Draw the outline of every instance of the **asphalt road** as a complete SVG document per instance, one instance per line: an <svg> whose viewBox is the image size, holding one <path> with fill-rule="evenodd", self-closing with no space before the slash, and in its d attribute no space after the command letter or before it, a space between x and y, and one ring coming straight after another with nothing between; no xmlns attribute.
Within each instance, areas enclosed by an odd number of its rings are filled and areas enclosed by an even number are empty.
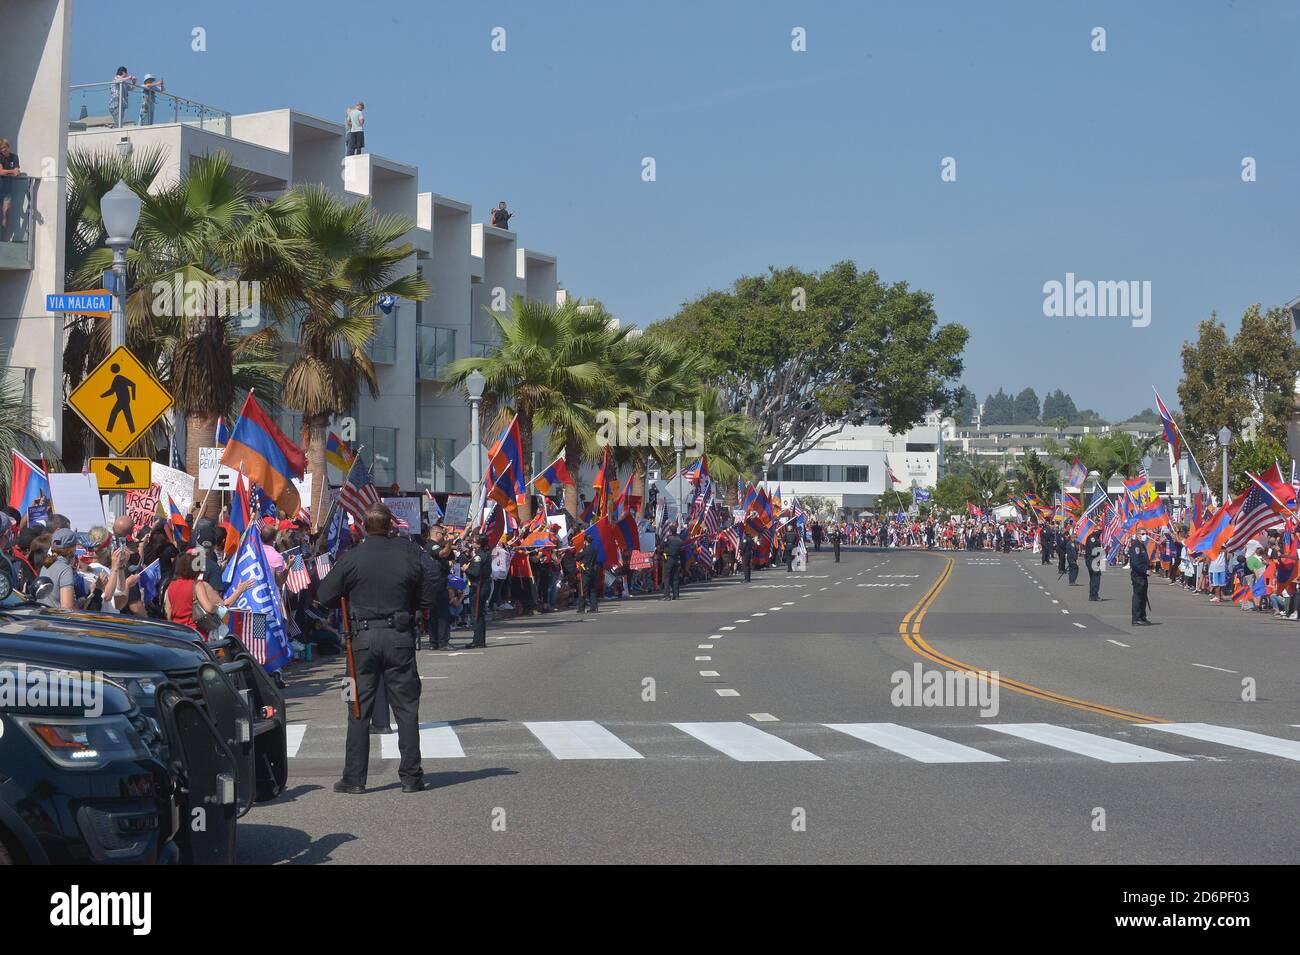
<svg viewBox="0 0 1300 955"><path fill-rule="evenodd" d="M1300 653L1300 625L1215 605L1158 582L1151 585L1153 627L1131 628L1127 574L1107 572L1099 604L1027 553L846 550L839 565L825 552L812 554L806 574L772 570L685 589L675 604L652 598L607 602L595 618L566 613L518 619L491 627L486 652L419 654L427 793L400 793L394 741L372 737L371 792L348 797L329 790L341 771L345 713L337 688L343 665L337 658L291 671L290 713L294 751L287 794L245 816L239 829L240 860L265 863L780 863L1293 863L1300 860ZM984 682L984 699L920 692L927 684L966 667L998 672L996 688ZM915 700L899 698L920 672ZM1254 700L1243 700L1243 681L1253 681Z"/></svg>

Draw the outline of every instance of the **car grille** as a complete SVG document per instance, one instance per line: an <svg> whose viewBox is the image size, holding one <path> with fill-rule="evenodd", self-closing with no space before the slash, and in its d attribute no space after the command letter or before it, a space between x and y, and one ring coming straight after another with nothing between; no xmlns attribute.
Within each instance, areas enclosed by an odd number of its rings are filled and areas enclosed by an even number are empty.
<svg viewBox="0 0 1300 955"><path fill-rule="evenodd" d="M197 669L165 671L165 675L168 681L174 683L184 696L203 705L204 699Z"/></svg>
<svg viewBox="0 0 1300 955"><path fill-rule="evenodd" d="M127 714L127 719L143 743L154 757L162 760L164 756L163 749L163 742L159 734L154 731L154 725L141 711L138 706L134 706Z"/></svg>

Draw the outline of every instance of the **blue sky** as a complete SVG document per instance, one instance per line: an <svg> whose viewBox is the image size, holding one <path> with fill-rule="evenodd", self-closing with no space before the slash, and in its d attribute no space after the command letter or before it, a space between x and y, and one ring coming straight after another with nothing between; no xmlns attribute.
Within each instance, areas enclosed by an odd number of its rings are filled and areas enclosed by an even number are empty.
<svg viewBox="0 0 1300 955"><path fill-rule="evenodd" d="M419 164L422 188L473 202L477 219L502 197L516 210L522 244L558 255L561 281L575 294L600 298L623 321L642 325L672 314L683 301L774 264L820 269L845 258L934 293L940 317L971 329L964 380L982 399L996 387L1068 390L1078 405L1119 417L1150 405L1152 384L1174 405L1181 344L1213 310L1233 329L1250 303L1281 304L1300 294L1296 223L1300 194L1300 129L1294 113L1300 4L1277 2L736 2L467 3L228 0L221 4L76 3L72 82L106 81L119 64L164 76L169 91L238 113L291 106L335 119L358 97L367 103L367 146L375 153ZM1121 318L1045 318L1042 285L1069 272L1083 279L1151 281L1152 322L1142 329ZM1240 181L1244 156L1256 157L1258 182ZM492 53L490 30L506 28L507 52ZM191 29L206 29L207 53L191 52ZM940 162L957 159L957 182L941 182ZM807 53L789 48L796 25L807 30ZM1106 29L1107 52L1091 51L1090 31ZM644 156L656 158L657 182L640 179Z"/></svg>

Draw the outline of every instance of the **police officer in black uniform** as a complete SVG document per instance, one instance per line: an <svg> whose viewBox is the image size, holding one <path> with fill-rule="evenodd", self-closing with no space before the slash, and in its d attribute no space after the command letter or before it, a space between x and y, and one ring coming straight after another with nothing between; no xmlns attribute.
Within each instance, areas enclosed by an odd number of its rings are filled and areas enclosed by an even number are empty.
<svg viewBox="0 0 1300 955"><path fill-rule="evenodd" d="M424 790L420 753L418 709L421 685L416 665L416 614L433 606L433 582L426 574L417 551L410 542L392 536L392 514L382 503L369 506L362 517L367 536L344 554L317 588L317 598L323 606L336 605L342 597L347 599L356 669L355 691L360 717L356 717L349 702L344 774L334 786L335 792L355 794L365 792L370 745L368 729L379 679L384 678L397 723L400 760L399 773L404 793Z"/></svg>
<svg viewBox="0 0 1300 955"><path fill-rule="evenodd" d="M744 578L747 583L751 581L752 564L753 540L748 530L743 530L741 536L739 554L742 569L744 574Z"/></svg>
<svg viewBox="0 0 1300 955"><path fill-rule="evenodd" d="M823 528L819 520L813 520L811 527L811 533L815 552L820 552L821 545L823 537Z"/></svg>
<svg viewBox="0 0 1300 955"><path fill-rule="evenodd" d="M489 609L487 595L492 586L491 549L488 535L482 534L477 537L475 550L469 562L466 572L466 578L473 588L469 598L472 602L473 614L473 638L468 647L482 649L486 647L486 626Z"/></svg>
<svg viewBox="0 0 1300 955"><path fill-rule="evenodd" d="M1100 529L1094 529L1086 539L1084 556L1089 576L1089 601L1099 601L1099 591L1101 579L1101 559Z"/></svg>
<svg viewBox="0 0 1300 955"><path fill-rule="evenodd" d="M1066 570L1068 536L1062 527L1058 526L1054 530L1054 538L1058 560L1058 577L1065 574Z"/></svg>
<svg viewBox="0 0 1300 955"><path fill-rule="evenodd" d="M1051 556L1055 548L1055 542L1050 525L1042 524L1040 527L1040 540L1041 564L1046 565L1050 563Z"/></svg>
<svg viewBox="0 0 1300 955"><path fill-rule="evenodd" d="M433 606L429 609L430 623L430 648L436 648L436 614L439 603L447 604L449 610L449 598L447 592L447 573L442 562L435 557L430 547L416 536L409 538L420 560L424 572L432 583L433 591ZM417 649L419 631L417 626Z"/></svg>
<svg viewBox="0 0 1300 955"><path fill-rule="evenodd" d="M1128 557L1132 590L1131 625L1150 625L1146 615L1148 583L1148 576L1150 569L1150 559L1147 550L1147 531L1141 528L1136 539L1131 542L1128 549Z"/></svg>
<svg viewBox="0 0 1300 955"><path fill-rule="evenodd" d="M794 522L792 519L787 525L783 535L784 555L787 571L792 573L792 564L795 557L795 553L799 540L799 534Z"/></svg>
<svg viewBox="0 0 1300 955"><path fill-rule="evenodd" d="M446 582L451 572L451 559L453 555L453 547L443 527L435 525L430 531L429 554L440 570L443 586L435 592L435 603L430 615L430 649L448 651L452 649L450 642L450 599Z"/></svg>
<svg viewBox="0 0 1300 955"><path fill-rule="evenodd" d="M1066 549L1066 555L1069 586L1076 586L1079 573L1078 556L1078 543L1072 528L1067 532Z"/></svg>
<svg viewBox="0 0 1300 955"><path fill-rule="evenodd" d="M604 582L603 570L598 561L594 545L588 534L577 556L579 571L583 576L584 600L578 612L598 613L598 600ZM594 526L589 533L595 533Z"/></svg>
<svg viewBox="0 0 1300 955"><path fill-rule="evenodd" d="M838 522L833 524L830 530L830 540L833 548L834 558L834 562L839 563L840 561L842 538L842 531Z"/></svg>
<svg viewBox="0 0 1300 955"><path fill-rule="evenodd" d="M681 560L684 544L675 527L670 532L664 543L663 548L665 559L665 588L664 599L676 600L679 596L681 573Z"/></svg>

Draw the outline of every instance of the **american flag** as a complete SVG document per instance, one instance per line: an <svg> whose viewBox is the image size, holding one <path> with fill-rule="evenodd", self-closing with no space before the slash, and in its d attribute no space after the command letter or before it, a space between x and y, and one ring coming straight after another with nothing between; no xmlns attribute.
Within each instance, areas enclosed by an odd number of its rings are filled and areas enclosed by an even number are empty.
<svg viewBox="0 0 1300 955"><path fill-rule="evenodd" d="M1276 513L1269 497L1258 485L1252 485L1237 511L1236 517L1233 522L1234 532L1225 545L1229 549L1238 549L1269 528L1283 524L1283 518Z"/></svg>
<svg viewBox="0 0 1300 955"><path fill-rule="evenodd" d="M301 554L297 554L293 558L288 570L286 581L286 585L291 592L297 594L310 587L311 579L305 562Z"/></svg>
<svg viewBox="0 0 1300 955"><path fill-rule="evenodd" d="M323 580L328 574L332 568L332 560L330 554L321 554L315 558L315 566L318 579Z"/></svg>
<svg viewBox="0 0 1300 955"><path fill-rule="evenodd" d="M242 609L229 609L226 620L229 630L248 650L251 656L260 664L266 664L266 615Z"/></svg>
<svg viewBox="0 0 1300 955"><path fill-rule="evenodd" d="M394 514L393 517L393 525L396 530L408 533L410 532L410 524L398 515Z"/></svg>
<svg viewBox="0 0 1300 955"><path fill-rule="evenodd" d="M339 495L338 504L359 523L362 522L364 513L367 507L380 502L380 496L374 485L369 471L359 454L354 461Z"/></svg>
<svg viewBox="0 0 1300 955"><path fill-rule="evenodd" d="M886 475L889 481L893 484L902 484L903 482L897 478L891 467L887 464L886 469Z"/></svg>

